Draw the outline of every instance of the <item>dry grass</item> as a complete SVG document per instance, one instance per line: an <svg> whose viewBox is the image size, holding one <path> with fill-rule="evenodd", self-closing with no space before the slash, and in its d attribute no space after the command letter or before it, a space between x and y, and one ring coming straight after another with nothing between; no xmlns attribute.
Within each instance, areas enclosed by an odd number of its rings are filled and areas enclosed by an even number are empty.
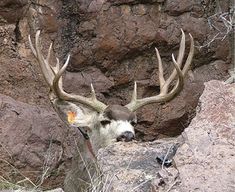
<svg viewBox="0 0 235 192"><path fill-rule="evenodd" d="M44 183L48 178L51 174L51 168L49 164L49 162L51 159L51 145L49 145L49 147L46 153L45 157L44 162L41 169L43 171L23 171L19 169L12 163L10 162L14 162L14 161L10 152L1 144L0 143L1 148L5 151L1 151L1 154L7 154L1 159L0 160L0 191L3 190L25 190L27 189L31 191L40 191L41 188Z"/></svg>
<svg viewBox="0 0 235 192"><path fill-rule="evenodd" d="M0 159L0 163L3 164L5 164L5 168L6 166L8 170L8 174L7 174L0 176L0 190L9 189L15 189L13 190L19 189L23 189L32 188L36 189L37 187L37 186L31 179L27 177L19 170L13 165L7 161L3 159ZM14 179L17 178L18 178L18 180Z"/></svg>

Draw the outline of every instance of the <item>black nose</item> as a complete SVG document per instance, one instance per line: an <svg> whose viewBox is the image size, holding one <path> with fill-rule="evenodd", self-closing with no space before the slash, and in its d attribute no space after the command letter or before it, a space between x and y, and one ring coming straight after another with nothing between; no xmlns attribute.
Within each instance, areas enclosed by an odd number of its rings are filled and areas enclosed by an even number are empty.
<svg viewBox="0 0 235 192"><path fill-rule="evenodd" d="M117 137L117 141L123 141L128 142L134 139L134 134L133 133L129 131L125 131L125 132L121 134L121 135Z"/></svg>

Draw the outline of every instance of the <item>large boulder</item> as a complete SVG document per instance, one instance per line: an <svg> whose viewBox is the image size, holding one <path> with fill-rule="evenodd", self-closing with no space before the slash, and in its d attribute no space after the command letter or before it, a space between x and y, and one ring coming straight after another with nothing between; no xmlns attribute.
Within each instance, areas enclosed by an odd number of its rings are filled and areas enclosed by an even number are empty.
<svg viewBox="0 0 235 192"><path fill-rule="evenodd" d="M201 97L197 110L197 115L192 121L190 125L183 133L186 142L179 148L174 159L178 170L181 183L178 187L179 191L200 191L215 192L226 191L231 192L235 190L235 113L235 88L234 84L230 85L226 85L222 82L216 81L211 81L205 84L205 89Z"/></svg>
<svg viewBox="0 0 235 192"><path fill-rule="evenodd" d="M159 140L154 142L138 143L117 143L99 151L98 159L98 163L102 173L101 177L102 181L100 185L102 185L102 189L112 192L134 191L135 192L144 192L156 189L158 189L157 191L163 192L167 190L178 176L178 172L176 168L173 167L167 168L163 166L160 160L164 160L164 156L168 156L169 152L171 157L167 157L166 160L167 162L172 160L172 155L180 144L182 144L182 137L177 139L168 139Z"/></svg>
<svg viewBox="0 0 235 192"><path fill-rule="evenodd" d="M25 181L18 185L35 187L37 185L41 187L52 188L55 186L63 186L63 182L66 169L66 164L68 164L73 156L73 150L76 142L80 137L79 133L75 130L71 130L64 126L64 124L58 117L55 112L53 112L47 109L34 106L17 101L9 97L0 94L0 136L1 140L0 147L0 155L1 153L0 164L1 175L0 182L0 189L6 185L5 187L12 187L10 183L16 184L19 181ZM3 180L4 177L7 180Z"/></svg>

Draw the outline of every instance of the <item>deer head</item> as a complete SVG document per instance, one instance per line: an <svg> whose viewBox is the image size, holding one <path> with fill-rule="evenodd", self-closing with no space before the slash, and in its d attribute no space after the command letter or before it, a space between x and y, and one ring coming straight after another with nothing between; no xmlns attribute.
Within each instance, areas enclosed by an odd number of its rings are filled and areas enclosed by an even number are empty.
<svg viewBox="0 0 235 192"><path fill-rule="evenodd" d="M172 58L174 66L174 70L167 80L164 79L162 61L157 48L156 53L158 62L160 86L160 93L157 95L140 99L137 98L137 83L134 84L134 89L130 103L124 106L118 105L111 105L109 106L98 100L93 87L91 83L91 97L84 97L80 95L69 94L63 90L62 81L62 75L69 63L70 55L68 57L64 65L60 69L60 62L58 58L55 66L50 65L49 63L51 55L52 44L50 45L46 59L42 54L40 42L40 31L36 31L35 44L35 48L29 35L29 41L32 52L40 65L44 77L50 89L49 98L62 120L71 126L79 127L86 131L90 138L93 146L97 148L103 147L115 141L123 141L127 142L133 140L135 135L134 126L137 122L135 111L144 106L153 103L157 103L168 102L177 96L183 88L184 84L184 78L190 66L194 52L194 42L192 37L189 33L191 45L189 53L184 65L182 66L185 50L185 35L182 29L182 34L178 57L177 56L177 61L172 53ZM176 77L177 80L175 84L170 90L170 85Z"/></svg>

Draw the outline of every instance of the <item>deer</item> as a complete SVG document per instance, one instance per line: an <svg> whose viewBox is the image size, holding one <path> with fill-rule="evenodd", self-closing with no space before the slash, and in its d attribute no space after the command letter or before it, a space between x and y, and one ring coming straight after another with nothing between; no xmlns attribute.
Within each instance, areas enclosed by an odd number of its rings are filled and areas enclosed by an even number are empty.
<svg viewBox="0 0 235 192"><path fill-rule="evenodd" d="M190 49L186 60L184 60L185 50L185 33L181 28L181 38L177 60L172 53L172 58L174 69L170 76L166 80L164 77L164 72L162 60L159 52L156 47L155 50L157 58L160 94L144 98L138 98L137 93L137 82L134 82L134 88L130 102L124 106L116 104L114 105L107 105L97 99L93 85L91 83L91 97L86 97L65 92L63 88L62 76L69 64L70 56L69 54L64 64L60 68L60 61L56 56L56 61L55 65L51 65L50 63L52 52L52 43L50 44L46 58L42 53L42 47L40 41L40 30L37 31L35 37L35 45L33 45L30 35L29 36L29 44L33 54L39 64L43 75L46 82L49 87L49 99L61 119L70 127L77 128L84 137L84 141L79 148L79 155L75 155L72 165L72 169L67 175L65 181L65 191L72 192L87 191L90 186L86 180L92 179L90 173L84 175L84 170L87 170L95 172L95 167L91 168L95 163L98 150L111 144L117 142L129 142L135 139L135 132L134 128L137 123L136 111L144 106L155 103L165 103L170 101L180 94L184 86L184 80L190 67L194 53L194 40L191 34L189 32L190 42Z"/></svg>

